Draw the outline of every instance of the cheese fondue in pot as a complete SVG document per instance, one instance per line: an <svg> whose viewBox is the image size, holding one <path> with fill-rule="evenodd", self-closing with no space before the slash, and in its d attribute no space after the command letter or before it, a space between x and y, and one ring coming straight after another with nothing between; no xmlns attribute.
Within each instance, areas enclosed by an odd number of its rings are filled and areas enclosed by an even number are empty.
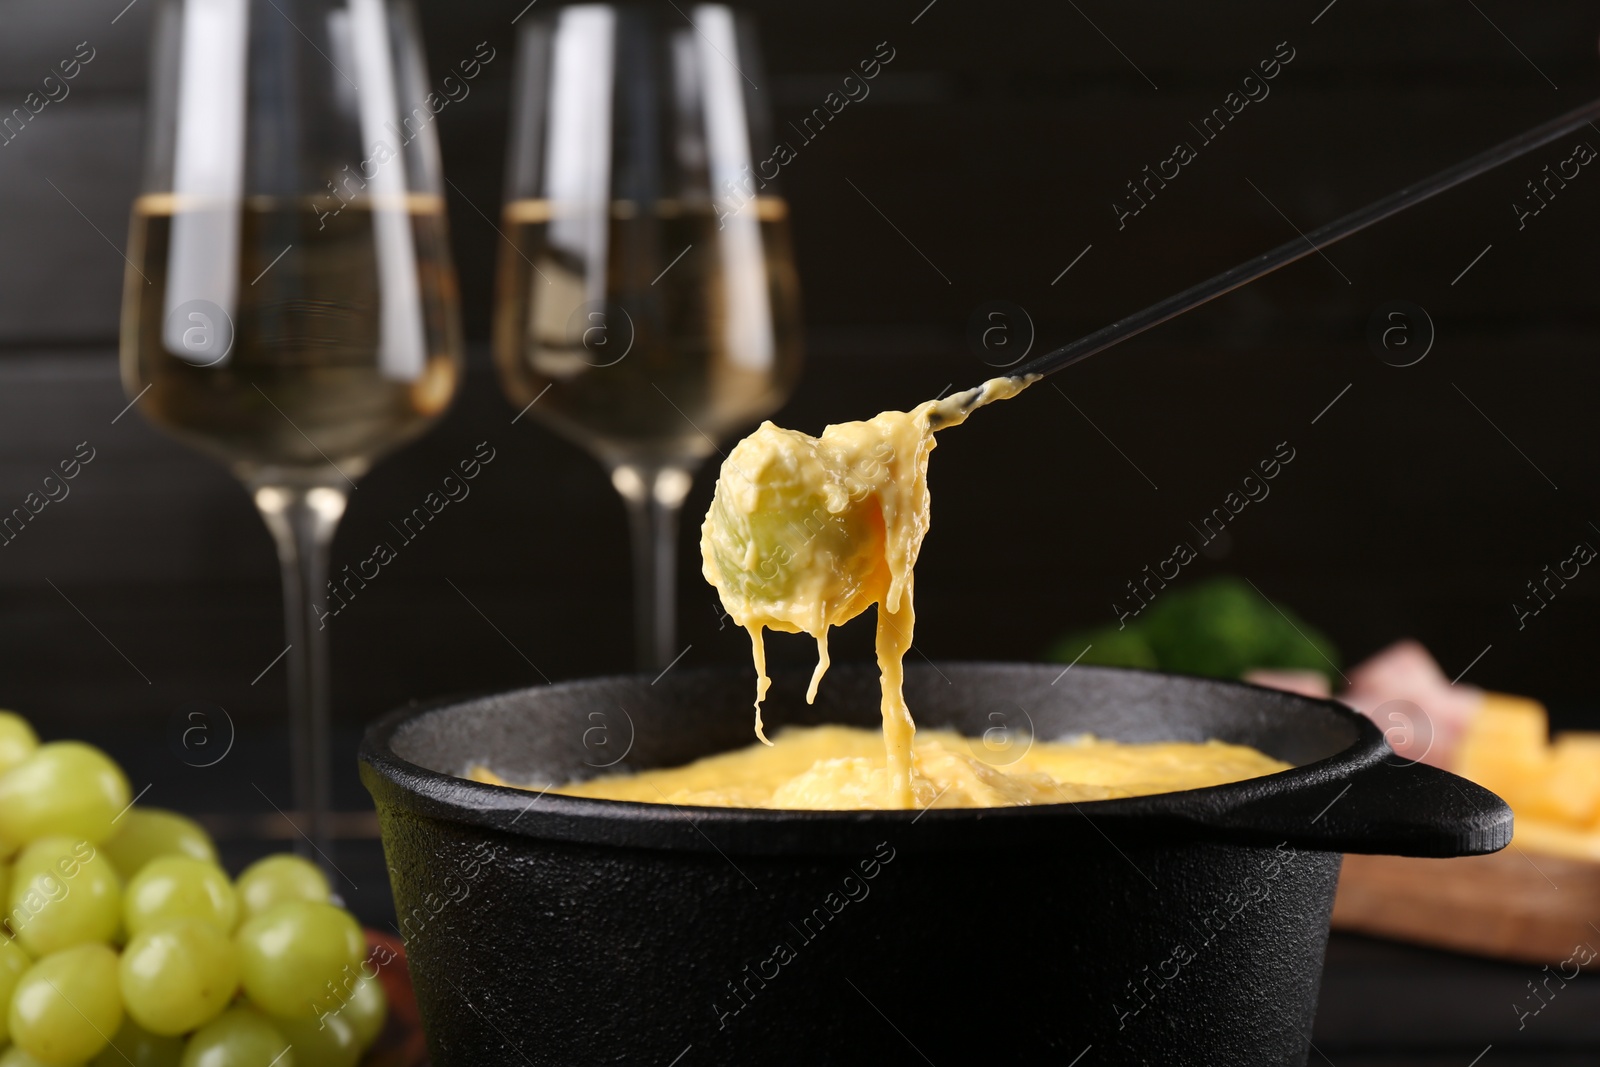
<svg viewBox="0 0 1600 1067"><path fill-rule="evenodd" d="M1002 740L967 739L949 730L919 730L912 745L912 804L897 804L880 733L866 729L834 725L783 729L771 742L711 756L681 767L601 777L554 787L551 791L574 796L683 805L793 809L853 809L987 807L1070 802L1152 794L1215 785L1288 769L1289 765L1244 746L1221 743L1124 743L1087 737L1048 742L1011 734ZM494 784L511 785L484 767L475 767L469 777Z"/></svg>
<svg viewBox="0 0 1600 1067"><path fill-rule="evenodd" d="M902 412L885 412L870 420L827 426L819 438L764 423L726 456L702 530L703 574L718 590L727 613L750 634L758 680L755 698L755 745L674 768L613 775L548 788L565 795L686 805L799 809L888 809L1024 805L1124 797L1216 785L1286 769L1290 766L1247 747L1218 742L1131 744L1085 737L1052 742L1009 735L998 749L948 731L917 732L902 693L902 661L914 633L913 568L931 518L927 475L934 431L961 423L973 409L1017 394L1035 379L995 378L978 388ZM789 728L768 740L759 711L770 683L765 670L764 631L805 632L816 640L819 658L806 697L812 702L828 666L827 631L857 616L877 604L876 652L881 675L881 733L845 726ZM476 780L509 785L485 767L469 771Z"/></svg>

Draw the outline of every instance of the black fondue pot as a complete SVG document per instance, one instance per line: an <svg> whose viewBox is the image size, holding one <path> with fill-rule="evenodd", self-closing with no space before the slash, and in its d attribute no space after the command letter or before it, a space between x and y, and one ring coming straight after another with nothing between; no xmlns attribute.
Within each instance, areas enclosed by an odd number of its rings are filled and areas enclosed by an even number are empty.
<svg viewBox="0 0 1600 1067"><path fill-rule="evenodd" d="M950 664L907 669L905 692L918 724L980 736L998 726L1051 740L1085 732L1128 741L1221 739L1250 745L1294 765L1293 770L1230 785L1145 797L1006 809L842 812L693 808L539 795L454 777L477 762L514 781L559 782L601 773L673 765L751 743L752 676L747 669L591 679L397 712L370 729L361 748L362 776L377 804L399 917L434 1065L895 1065L1304 1064L1342 852L1444 857L1495 852L1510 841L1512 813L1493 793L1433 767L1399 761L1370 722L1340 705L1236 683L1116 669L1005 664ZM878 725L877 671L841 665L828 674L815 707L804 704L805 675L778 673L765 713L768 728L827 722ZM1007 749L974 745L1000 764Z"/></svg>

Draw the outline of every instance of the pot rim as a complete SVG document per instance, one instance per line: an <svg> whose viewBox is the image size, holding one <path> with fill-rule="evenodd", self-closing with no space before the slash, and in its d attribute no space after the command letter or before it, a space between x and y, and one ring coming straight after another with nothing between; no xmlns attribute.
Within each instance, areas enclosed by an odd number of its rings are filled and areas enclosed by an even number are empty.
<svg viewBox="0 0 1600 1067"><path fill-rule="evenodd" d="M650 677L643 673L582 678L467 698L443 698L398 708L369 727L360 748L362 778L379 803L419 815L495 829L515 836L618 846L764 854L847 851L891 831L916 826L918 843L933 847L992 847L1001 842L1041 841L1041 833L1084 832L1111 840L1103 827L1169 837L1204 837L1255 845L1283 841L1332 850L1431 855L1475 854L1499 849L1510 841L1510 811L1499 798L1471 783L1423 764L1400 764L1375 724L1345 705L1230 680L1122 668L1084 666L1082 671L1154 675L1249 693L1270 693L1282 706L1333 715L1355 728L1355 740L1341 751L1311 762L1239 782L1143 796L1013 807L903 810L794 810L704 807L577 797L488 784L436 771L405 759L392 748L395 735L411 721L480 700L638 682ZM1043 664L951 660L946 666L1008 670L1050 668ZM1433 805L1428 812L1389 811L1386 801L1397 792ZM730 666L681 671L679 678L732 673ZM1367 787L1346 799L1356 781L1370 780L1390 797L1373 797ZM1448 807L1447 783L1460 796L1460 808Z"/></svg>

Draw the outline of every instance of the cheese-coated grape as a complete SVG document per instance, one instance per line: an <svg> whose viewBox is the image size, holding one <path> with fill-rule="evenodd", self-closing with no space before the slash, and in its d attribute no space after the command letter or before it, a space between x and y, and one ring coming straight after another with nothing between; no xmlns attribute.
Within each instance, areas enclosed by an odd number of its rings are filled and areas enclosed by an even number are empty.
<svg viewBox="0 0 1600 1067"><path fill-rule="evenodd" d="M296 1054L278 1029L257 1011L248 1007L237 1007L229 1010L197 1031L188 1041L180 1067L296 1067Z"/></svg>
<svg viewBox="0 0 1600 1067"><path fill-rule="evenodd" d="M98 748L77 741L46 742L0 777L0 839L22 845L48 835L63 835L99 844L113 835L113 821L128 805L131 799L128 781L116 763Z"/></svg>
<svg viewBox="0 0 1600 1067"><path fill-rule="evenodd" d="M876 496L851 494L848 483L821 473L827 465L805 449L796 465L767 461L767 435L803 436L766 426L738 445L725 466L702 528L703 574L718 590L725 607L737 619L770 614L788 623L800 623L782 610L791 602L808 602L817 571L825 572L843 591L828 613L851 617L870 603L874 575L884 554L884 527ZM740 473L740 462L759 474L759 486Z"/></svg>
<svg viewBox="0 0 1600 1067"><path fill-rule="evenodd" d="M12 711L0 711L0 773L10 769L32 754L39 744L36 734L28 720Z"/></svg>
<svg viewBox="0 0 1600 1067"><path fill-rule="evenodd" d="M38 1060L55 1067L82 1064L99 1052L122 1023L123 1010L118 983L118 958L106 944L82 944L39 959L20 977L9 1007L9 1027L13 1043Z"/></svg>
<svg viewBox="0 0 1600 1067"><path fill-rule="evenodd" d="M106 1048L90 1062L89 1067L159 1067L178 1067L186 1042L181 1037L156 1035L142 1028L132 1019L128 1017Z"/></svg>
<svg viewBox="0 0 1600 1067"><path fill-rule="evenodd" d="M185 856L162 856L148 862L128 885L123 902L123 919L128 933L133 936L154 925L171 919L190 918L211 923L224 933L230 933L236 924L238 909L236 893L226 873L214 863Z"/></svg>
<svg viewBox="0 0 1600 1067"><path fill-rule="evenodd" d="M332 889L322 871L310 862L292 854L276 854L264 858L250 865L238 877L236 887L240 901L242 918L248 919L265 911L277 904L289 900L303 900L318 903L329 903Z"/></svg>
<svg viewBox="0 0 1600 1067"><path fill-rule="evenodd" d="M269 1015L286 1017L310 1016L338 1005L327 985L340 988L346 975L358 973L365 951L365 937L351 914L329 904L287 900L244 922L236 935L243 988L251 1000Z"/></svg>
<svg viewBox="0 0 1600 1067"><path fill-rule="evenodd" d="M382 1031L388 1012L387 996L380 980L375 977L359 979L338 1013L350 1023L363 1050L370 1047Z"/></svg>
<svg viewBox="0 0 1600 1067"><path fill-rule="evenodd" d="M355 1067L363 1050L353 1027L341 1012L330 1012L323 1015L289 1019L277 1019L273 1022L294 1049L297 1067Z"/></svg>
<svg viewBox="0 0 1600 1067"><path fill-rule="evenodd" d="M191 1031L218 1016L232 1000L240 982L237 953L230 937L212 923L191 919L177 919L145 929L130 940L120 960L120 988L126 1011L139 1025L157 1035L178 1035Z"/></svg>
<svg viewBox="0 0 1600 1067"><path fill-rule="evenodd" d="M9 920L21 944L36 958L80 944L110 940L116 933L121 921L122 889L120 879L107 857L85 840L59 836L38 838L17 856L7 900Z"/></svg>
<svg viewBox="0 0 1600 1067"><path fill-rule="evenodd" d="M33 961L14 940L0 933L0 1009L9 1004L16 986L23 973L31 966ZM0 1045L9 1039L9 1029L7 1013L0 1010Z"/></svg>
<svg viewBox="0 0 1600 1067"><path fill-rule="evenodd" d="M129 810L117 821L115 833L103 846L126 883L131 880L150 860L167 855L185 855L200 860L216 863L218 859L215 847L209 835L197 822L177 813L160 809L135 806Z"/></svg>

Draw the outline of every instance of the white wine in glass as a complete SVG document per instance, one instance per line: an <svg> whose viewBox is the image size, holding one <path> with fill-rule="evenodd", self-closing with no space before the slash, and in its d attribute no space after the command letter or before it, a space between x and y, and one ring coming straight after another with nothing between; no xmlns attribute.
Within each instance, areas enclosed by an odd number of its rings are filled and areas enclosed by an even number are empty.
<svg viewBox="0 0 1600 1067"><path fill-rule="evenodd" d="M750 27L722 4L691 4L681 10L579 3L527 21L519 45L507 202L504 207L495 346L501 380L514 405L590 451L607 467L628 508L634 552L637 656L642 666L663 666L680 652L674 646L677 515L694 471L729 433L779 408L796 382L801 357L798 290L789 238L788 206L771 180L758 180L751 167L772 142L760 97L750 79L761 75Z"/></svg>
<svg viewBox="0 0 1600 1067"><path fill-rule="evenodd" d="M126 391L155 425L227 464L249 489L277 543L284 582L294 805L309 821L305 842L328 864L329 703L326 629L315 608L325 601L330 543L350 490L378 458L420 433L449 406L460 375L462 348L434 130L414 118L428 92L413 14L406 3L369 0L157 0L145 188L133 205L123 309L122 366Z"/></svg>

